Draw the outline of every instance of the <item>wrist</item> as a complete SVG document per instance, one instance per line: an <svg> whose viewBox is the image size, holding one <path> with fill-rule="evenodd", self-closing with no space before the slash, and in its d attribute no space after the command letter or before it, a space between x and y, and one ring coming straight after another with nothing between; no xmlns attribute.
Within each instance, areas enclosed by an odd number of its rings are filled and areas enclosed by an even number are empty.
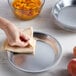
<svg viewBox="0 0 76 76"><path fill-rule="evenodd" d="M4 30L5 29L11 26L12 25L14 24L12 23L6 19L1 17L0 18L0 28Z"/></svg>

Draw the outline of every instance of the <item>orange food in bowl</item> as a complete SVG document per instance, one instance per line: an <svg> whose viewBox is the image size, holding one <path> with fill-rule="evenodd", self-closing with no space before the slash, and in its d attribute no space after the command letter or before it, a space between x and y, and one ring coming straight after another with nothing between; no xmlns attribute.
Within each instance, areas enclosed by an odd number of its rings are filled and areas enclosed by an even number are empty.
<svg viewBox="0 0 76 76"><path fill-rule="evenodd" d="M42 5L42 4L41 0L14 0L12 4L12 7L13 5L15 15L21 19L22 19L26 20L31 19L37 16L38 15L39 15Z"/></svg>

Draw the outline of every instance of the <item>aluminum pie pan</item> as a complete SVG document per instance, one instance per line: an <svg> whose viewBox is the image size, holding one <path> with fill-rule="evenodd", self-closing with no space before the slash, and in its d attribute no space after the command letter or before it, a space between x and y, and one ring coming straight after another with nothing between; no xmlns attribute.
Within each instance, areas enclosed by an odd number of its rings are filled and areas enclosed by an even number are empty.
<svg viewBox="0 0 76 76"><path fill-rule="evenodd" d="M73 9L76 9L76 0L60 0L54 5L54 7L52 8L52 12L51 13L52 13L52 18L53 18L54 23L61 28L65 30L72 31L72 32L76 32L76 26L75 26L76 24L74 24L74 26L71 25L74 23L72 22L72 24L71 24L69 22L67 23L67 22L64 22L58 19L59 16L61 11L62 12L65 9L67 10L67 7L71 13L72 12L72 10L76 12L75 10L73 10ZM72 16L74 16L74 14L72 13ZM76 14L75 14L75 17L76 17ZM67 14L66 17L68 17ZM72 9L72 8L74 8ZM69 8L70 8L70 9ZM75 19L76 20L76 19ZM76 22L76 21L75 22Z"/></svg>
<svg viewBox="0 0 76 76"><path fill-rule="evenodd" d="M50 35L45 34L40 32L34 32L34 39L35 37L37 41L36 45L36 48L35 55L31 55L21 54L10 52L7 51L8 59L9 61L15 68L25 72L33 72L34 73L39 72L43 72L51 69L55 67L56 64L60 61L62 53L62 49L60 44L55 38Z"/></svg>

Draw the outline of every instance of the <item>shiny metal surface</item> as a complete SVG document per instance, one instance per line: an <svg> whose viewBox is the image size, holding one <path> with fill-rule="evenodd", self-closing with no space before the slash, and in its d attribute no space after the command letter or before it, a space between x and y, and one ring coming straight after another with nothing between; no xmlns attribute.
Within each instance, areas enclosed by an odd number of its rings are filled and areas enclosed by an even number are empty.
<svg viewBox="0 0 76 76"><path fill-rule="evenodd" d="M7 52L8 56L8 59L11 64L16 68L22 71L29 72L41 72L46 71L50 69L54 68L54 67L59 61L61 57L62 51L61 47L59 43L56 39L49 35L42 33L38 32L34 32L34 38L36 38L37 42L36 44L36 48L35 55L31 55L21 54L11 52Z"/></svg>
<svg viewBox="0 0 76 76"><path fill-rule="evenodd" d="M68 7L72 7L76 8L76 0L59 0L52 9L52 14L55 24L56 24L60 27L66 30L72 31L76 31L76 25L75 27L73 26L69 26L72 24L67 25L66 23L62 23L62 22L58 20L58 17L60 13L63 9Z"/></svg>

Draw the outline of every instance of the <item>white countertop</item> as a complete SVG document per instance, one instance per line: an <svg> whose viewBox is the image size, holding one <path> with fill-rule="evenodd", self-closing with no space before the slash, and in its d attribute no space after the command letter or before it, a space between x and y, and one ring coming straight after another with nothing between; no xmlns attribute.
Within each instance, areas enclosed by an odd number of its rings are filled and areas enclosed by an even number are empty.
<svg viewBox="0 0 76 76"><path fill-rule="evenodd" d="M31 26L33 27L35 31L39 31L50 34L57 39L60 43L62 47L62 58L55 68L46 72L40 73L36 73L34 74L30 73L26 73L19 71L18 70L11 67L7 62L7 58L3 57L7 54L6 53L0 52L0 76L68 76L67 72L66 70L68 61L72 58L73 54L72 56L73 48L76 44L76 33L68 32L63 30L59 28L55 25L54 25L50 16L51 8L56 2L58 0L45 0L45 4L39 16L36 18L32 20L28 21L22 21L16 18L15 17L12 13L8 4L7 0L0 0L0 16L4 17L16 24L17 26L22 28L26 27ZM5 40L5 35L3 31L1 29L0 31L0 43L1 45L4 38Z"/></svg>

